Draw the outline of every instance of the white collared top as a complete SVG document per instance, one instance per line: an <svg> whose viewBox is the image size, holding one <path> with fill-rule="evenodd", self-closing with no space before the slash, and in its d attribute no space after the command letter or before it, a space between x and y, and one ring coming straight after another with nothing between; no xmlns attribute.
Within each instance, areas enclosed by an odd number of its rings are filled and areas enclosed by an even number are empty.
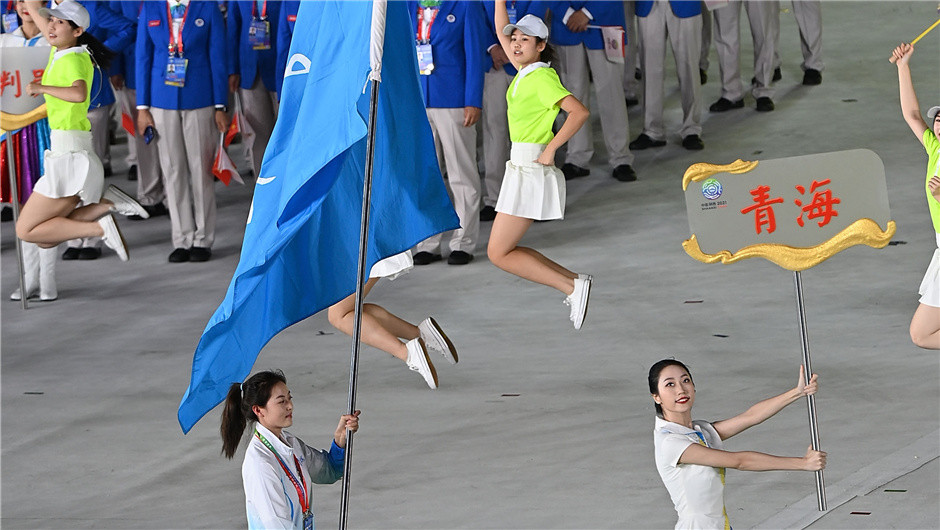
<svg viewBox="0 0 940 530"><path fill-rule="evenodd" d="M246 500L246 509L249 529L303 529L303 515L297 490L286 474L275 456L256 436L252 435L245 454L242 471ZM299 460L305 485L309 490L313 483L330 484L342 478L344 450L333 443L329 452L312 448L288 432L283 430L281 439L259 423L253 426L274 447L280 457L296 476L294 456Z"/></svg>
<svg viewBox="0 0 940 530"><path fill-rule="evenodd" d="M678 464L679 458L690 445L698 443L702 439L711 448L722 449L722 443L719 435L710 422L693 420L693 429L664 420L661 416L657 416L655 421L654 436L655 458L658 471L669 493L679 517L675 529L725 529L723 495L723 485L719 468L692 464Z"/></svg>

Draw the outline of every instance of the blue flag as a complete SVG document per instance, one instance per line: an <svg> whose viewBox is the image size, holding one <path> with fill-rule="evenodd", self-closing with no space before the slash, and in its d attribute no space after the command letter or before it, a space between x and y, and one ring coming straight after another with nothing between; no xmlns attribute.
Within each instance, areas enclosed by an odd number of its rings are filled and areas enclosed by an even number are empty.
<svg viewBox="0 0 940 530"><path fill-rule="evenodd" d="M301 3L284 80L279 116L263 160L248 219L239 264L223 301L208 323L195 352L190 384L178 409L178 419L184 432L224 399L231 383L241 383L249 374L263 346L281 330L336 303L355 291L369 110L371 2L319 1ZM404 251L430 236L460 226L443 183L419 86L413 28L404 2L388 2L383 67L379 93L367 268L380 260Z"/></svg>

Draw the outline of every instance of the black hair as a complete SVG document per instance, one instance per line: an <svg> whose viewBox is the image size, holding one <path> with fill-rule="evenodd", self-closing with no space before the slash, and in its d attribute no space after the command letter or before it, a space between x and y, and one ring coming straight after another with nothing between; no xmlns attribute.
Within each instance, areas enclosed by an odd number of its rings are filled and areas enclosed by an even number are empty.
<svg viewBox="0 0 940 530"><path fill-rule="evenodd" d="M116 55L114 51L107 47L85 29L84 28L82 33L77 40L77 44L86 46L91 56L93 61L102 71L102 83L107 82L105 77L103 71L107 69ZM68 22L73 29L77 29L80 27L74 22L68 19Z"/></svg>
<svg viewBox="0 0 940 530"><path fill-rule="evenodd" d="M549 43L547 39L542 39L536 36L536 44L545 43L545 47L540 54L540 61L551 64L556 67L558 63L558 57L556 52L553 46Z"/></svg>
<svg viewBox="0 0 940 530"><path fill-rule="evenodd" d="M675 359L664 359L656 363L650 368L648 378L650 393L658 396L659 392L658 385L661 371L669 366L677 366L685 370L689 375L690 380L692 380L691 374L687 366L683 363ZM657 402L655 405L656 412L661 415L663 412L661 405Z"/></svg>
<svg viewBox="0 0 940 530"><path fill-rule="evenodd" d="M231 385L225 400L221 418L220 433L223 441L222 452L228 459L232 459L235 453L248 421L259 421L252 409L255 405L264 407L270 398L273 387L280 383L287 384L286 378L280 370L258 372L241 384L235 382Z"/></svg>

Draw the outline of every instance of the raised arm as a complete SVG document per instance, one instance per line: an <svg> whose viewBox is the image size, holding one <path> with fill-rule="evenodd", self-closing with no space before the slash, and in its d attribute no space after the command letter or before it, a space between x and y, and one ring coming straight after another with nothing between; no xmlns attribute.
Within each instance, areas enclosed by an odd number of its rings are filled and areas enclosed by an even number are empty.
<svg viewBox="0 0 940 530"><path fill-rule="evenodd" d="M509 19L505 0L495 0L494 21L495 32L500 44L507 57L511 60L513 56L510 48L511 40L509 36L503 34L503 28L509 24Z"/></svg>
<svg viewBox="0 0 940 530"><path fill-rule="evenodd" d="M898 70L900 103L903 117L919 141L923 144L923 134L928 127L921 116L918 100L913 85L909 62L915 48L909 44L903 43L893 51L892 58L895 59Z"/></svg>
<svg viewBox="0 0 940 530"><path fill-rule="evenodd" d="M44 38L48 35L49 19L40 14L40 10L45 4L40 0L26 0L26 6L29 13L35 23L40 30Z"/></svg>
<svg viewBox="0 0 940 530"><path fill-rule="evenodd" d="M813 374L808 384L805 381L804 369L801 364L798 383L795 388L772 398L759 402L740 415L724 420L713 423L714 427L723 441L743 431L768 419L790 404L805 396L812 395L817 391L817 374Z"/></svg>
<svg viewBox="0 0 940 530"><path fill-rule="evenodd" d="M827 455L825 452L815 451L810 446L804 457L782 457L753 451L731 452L711 448L697 444L691 444L682 454L679 459L679 464L694 464L715 467L729 468L747 471L765 471L782 470L815 471L825 468Z"/></svg>

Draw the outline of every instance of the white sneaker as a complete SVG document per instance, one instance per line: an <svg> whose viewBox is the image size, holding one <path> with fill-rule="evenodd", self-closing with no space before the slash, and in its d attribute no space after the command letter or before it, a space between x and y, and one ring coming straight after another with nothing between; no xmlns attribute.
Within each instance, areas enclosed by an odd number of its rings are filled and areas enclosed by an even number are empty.
<svg viewBox="0 0 940 530"><path fill-rule="evenodd" d="M420 336L428 348L441 354L452 364L457 364L458 358L456 348L444 332L432 317L428 317L418 325Z"/></svg>
<svg viewBox="0 0 940 530"><path fill-rule="evenodd" d="M116 252L121 261L128 261L129 257L125 241L112 215L108 214L97 221L103 229L104 233L102 239L107 246Z"/></svg>
<svg viewBox="0 0 940 530"><path fill-rule="evenodd" d="M417 338L406 343L408 354L406 362L407 366L412 370L421 374L431 389L436 389L438 384L438 380L436 372L427 354L426 346L421 338Z"/></svg>
<svg viewBox="0 0 940 530"><path fill-rule="evenodd" d="M579 330L582 326L587 312L589 299L593 278L591 275L582 275L580 273L578 278L574 280L574 292L565 299L565 304L571 306L569 319L573 322L575 329Z"/></svg>
<svg viewBox="0 0 940 530"><path fill-rule="evenodd" d="M102 198L110 201L114 204L110 209L111 212L118 213L126 216L137 215L144 219L150 218L149 212L133 198L116 186L110 185L104 193Z"/></svg>
<svg viewBox="0 0 940 530"><path fill-rule="evenodd" d="M20 288L17 288L10 296L10 300L15 301L20 301L22 298L22 296ZM39 287L38 286L33 289L27 289L28 294L27 299L32 299L37 295L39 291Z"/></svg>

